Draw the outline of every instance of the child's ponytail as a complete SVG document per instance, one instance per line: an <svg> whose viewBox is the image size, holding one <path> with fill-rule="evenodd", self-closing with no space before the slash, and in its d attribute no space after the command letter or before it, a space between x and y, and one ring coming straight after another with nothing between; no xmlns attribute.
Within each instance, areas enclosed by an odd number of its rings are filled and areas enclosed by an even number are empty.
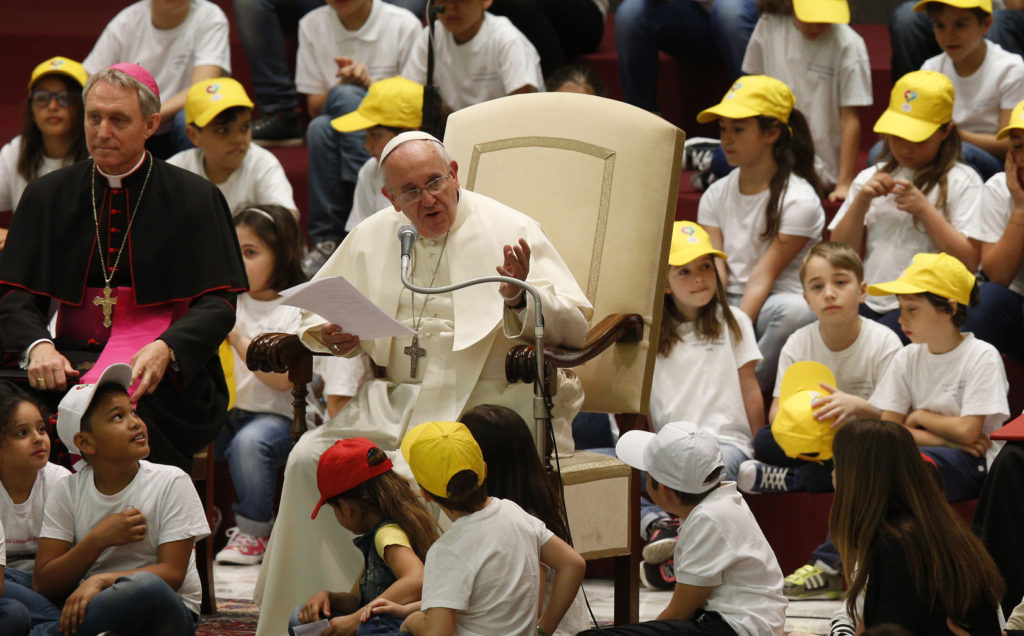
<svg viewBox="0 0 1024 636"><path fill-rule="evenodd" d="M808 182L819 196L823 195L824 189L814 168L815 154L813 141L807 121L800 111L794 108L790 113L788 126L772 117L762 115L757 118L759 129L765 134L777 129L780 135L773 146L773 157L778 167L770 182L769 199L766 208L766 217L765 226L759 238L764 241L771 241L778 235L781 220L782 204L787 188L790 175L794 173Z"/></svg>

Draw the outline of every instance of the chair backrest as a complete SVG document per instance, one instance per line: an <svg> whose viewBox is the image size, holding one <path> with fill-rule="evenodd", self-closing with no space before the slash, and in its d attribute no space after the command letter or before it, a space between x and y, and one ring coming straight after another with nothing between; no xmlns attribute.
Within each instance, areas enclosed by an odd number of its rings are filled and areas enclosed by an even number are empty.
<svg viewBox="0 0 1024 636"><path fill-rule="evenodd" d="M543 93L511 96L478 104L450 115L444 143L458 164L461 186L496 199L539 220L595 308L594 323L613 313L637 313L646 321L643 342L617 345L577 369L586 392L584 410L614 413L647 413L657 334L661 317L671 222L675 214L684 137L683 132L660 117L618 101L570 93Z"/></svg>

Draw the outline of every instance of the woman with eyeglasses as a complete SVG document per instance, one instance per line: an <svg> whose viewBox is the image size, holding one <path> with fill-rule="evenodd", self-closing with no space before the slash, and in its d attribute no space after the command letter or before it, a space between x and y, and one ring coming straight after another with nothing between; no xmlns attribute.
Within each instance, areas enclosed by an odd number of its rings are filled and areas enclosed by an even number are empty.
<svg viewBox="0 0 1024 636"><path fill-rule="evenodd" d="M47 60L36 66L31 75L21 134L10 141L0 151L0 211L12 211L16 209L22 193L28 183L41 176L86 158L87 154L84 135L81 92L89 74L79 62L58 56ZM0 250L6 241L7 228L0 228Z"/></svg>

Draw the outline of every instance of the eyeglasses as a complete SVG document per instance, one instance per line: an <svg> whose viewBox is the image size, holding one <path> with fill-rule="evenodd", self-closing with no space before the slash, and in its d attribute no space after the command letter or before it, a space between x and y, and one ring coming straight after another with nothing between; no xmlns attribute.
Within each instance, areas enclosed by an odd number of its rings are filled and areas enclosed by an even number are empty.
<svg viewBox="0 0 1024 636"><path fill-rule="evenodd" d="M422 188L412 188L401 193L393 195L397 201L405 205L411 205L419 202L424 191L434 195L439 194L448 180L452 178L451 172L448 174L437 178L429 182Z"/></svg>
<svg viewBox="0 0 1024 636"><path fill-rule="evenodd" d="M38 108L46 108L54 98L60 107L67 107L75 95L75 94L69 91L65 90L53 92L42 90L37 90L32 93L30 97L32 105Z"/></svg>

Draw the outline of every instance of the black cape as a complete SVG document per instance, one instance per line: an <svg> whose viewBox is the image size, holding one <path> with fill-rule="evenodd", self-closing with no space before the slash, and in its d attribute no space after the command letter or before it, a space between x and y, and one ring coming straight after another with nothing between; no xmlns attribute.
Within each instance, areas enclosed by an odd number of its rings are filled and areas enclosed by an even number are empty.
<svg viewBox="0 0 1024 636"><path fill-rule="evenodd" d="M150 429L151 460L189 468L193 453L215 437L224 420L228 394L216 350L235 323L235 298L248 284L229 209L218 188L197 175L148 157L141 167L123 180L123 187L138 193L146 174L148 161L153 161L151 176L144 192L113 285L130 285L138 305L153 305L173 301L187 301L190 309L160 336L175 352L178 368L168 370L156 391L138 401L138 411ZM93 170L91 159L38 178L27 186L19 203L0 262L0 345L9 363L18 359L31 342L48 337L47 318L51 301L80 306L87 285L102 287L101 267L98 262L90 180L95 177L97 206L101 206L108 181ZM60 400L59 393L31 391L52 405ZM70 358L69 343L56 340L58 350Z"/></svg>

